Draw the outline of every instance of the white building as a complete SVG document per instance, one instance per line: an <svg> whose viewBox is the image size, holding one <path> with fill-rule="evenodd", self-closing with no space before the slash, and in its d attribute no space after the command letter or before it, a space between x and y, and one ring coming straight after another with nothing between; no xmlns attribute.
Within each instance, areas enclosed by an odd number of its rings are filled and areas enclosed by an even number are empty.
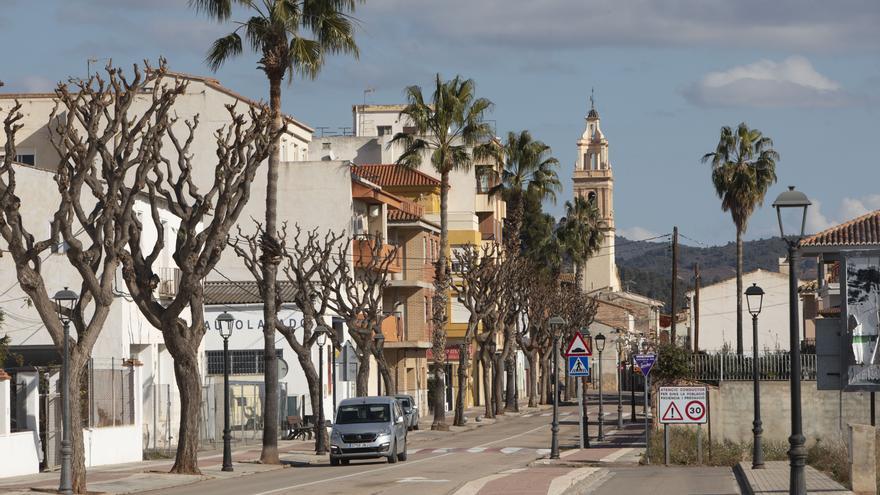
<svg viewBox="0 0 880 495"><path fill-rule="evenodd" d="M736 278L732 277L700 289L699 300L699 336L694 333L695 324L694 314L697 310L694 300L694 291L685 293L691 310L688 317L688 332L698 344L698 350L711 353L726 350L735 353L737 348L736 321ZM778 273L759 269L743 274L743 290L756 283L764 292L762 310L759 316L758 337L758 350L762 353L789 350L789 316L788 265L782 264ZM753 351L752 320L745 297L743 296L742 320L743 324L743 344L744 352L750 355ZM801 300L799 310L802 315L803 304Z"/></svg>

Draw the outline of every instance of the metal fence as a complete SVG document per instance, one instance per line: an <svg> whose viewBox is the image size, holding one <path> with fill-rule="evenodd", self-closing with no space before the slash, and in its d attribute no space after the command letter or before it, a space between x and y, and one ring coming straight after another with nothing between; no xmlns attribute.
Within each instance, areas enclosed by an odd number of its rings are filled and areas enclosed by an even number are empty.
<svg viewBox="0 0 880 495"><path fill-rule="evenodd" d="M230 385L230 434L233 442L244 444L262 442L263 406L265 399L265 385L261 382L232 381ZM223 388L222 377L210 376L208 385L203 386L200 433L203 444L222 442L223 418ZM279 388L279 433L284 435L283 425L288 414L287 407L287 391L285 383L280 383Z"/></svg>
<svg viewBox="0 0 880 495"><path fill-rule="evenodd" d="M745 355L729 354L695 354L690 356L692 378L699 381L715 382L726 381L744 381L753 379L753 373L754 357ZM758 379L766 381L785 381L791 379L791 356L787 353L771 353L758 357ZM801 354L801 380L810 381L815 381L817 376L816 359L816 354Z"/></svg>
<svg viewBox="0 0 880 495"><path fill-rule="evenodd" d="M94 428L133 425L135 420L134 387L134 373L131 367L122 365L121 360L116 358L104 359L93 358L90 362L88 369L88 378L87 393L89 410L87 426Z"/></svg>

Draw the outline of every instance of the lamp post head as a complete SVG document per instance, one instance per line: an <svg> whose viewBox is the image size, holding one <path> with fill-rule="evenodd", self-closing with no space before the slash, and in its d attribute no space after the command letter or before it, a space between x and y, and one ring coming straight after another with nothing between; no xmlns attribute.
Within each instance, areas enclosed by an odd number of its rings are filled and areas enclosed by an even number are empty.
<svg viewBox="0 0 880 495"><path fill-rule="evenodd" d="M235 319L232 315L225 311L220 315L218 315L215 321L219 323L219 331L222 338L226 340L231 336Z"/></svg>
<svg viewBox="0 0 880 495"><path fill-rule="evenodd" d="M757 316L761 311L764 292L762 288L753 283L753 285L747 288L745 292L747 303L749 313L753 316Z"/></svg>
<svg viewBox="0 0 880 495"><path fill-rule="evenodd" d="M606 338L603 333L599 333L595 338L596 346L596 350L601 353L603 352L605 347Z"/></svg>
<svg viewBox="0 0 880 495"><path fill-rule="evenodd" d="M69 313L76 306L78 299L78 294L70 290L65 286L63 290L58 291L53 297L53 299L56 305L56 309L63 324L70 323L70 317Z"/></svg>
<svg viewBox="0 0 880 495"><path fill-rule="evenodd" d="M323 347L326 343L330 330L324 325L320 325L315 329L316 335L316 341L319 347Z"/></svg>
<svg viewBox="0 0 880 495"><path fill-rule="evenodd" d="M789 186L788 190L783 192L777 197L772 206L777 210L777 215L780 231L780 235L785 239L788 237L794 237L796 241L804 236L807 208L812 204L803 192L796 191L794 186ZM787 230L783 222L783 211L791 211L801 209L800 230L798 231L796 225L789 225Z"/></svg>
<svg viewBox="0 0 880 495"><path fill-rule="evenodd" d="M560 331L561 327L565 326L567 323L565 319L561 317L557 316L552 316L554 317L549 318L548 322L554 335L558 335Z"/></svg>

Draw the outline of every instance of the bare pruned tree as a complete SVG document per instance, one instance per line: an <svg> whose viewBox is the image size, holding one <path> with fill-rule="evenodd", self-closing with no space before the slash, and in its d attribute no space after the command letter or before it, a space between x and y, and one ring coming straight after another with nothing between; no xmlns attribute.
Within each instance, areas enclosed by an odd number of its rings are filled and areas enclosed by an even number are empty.
<svg viewBox="0 0 880 495"><path fill-rule="evenodd" d="M106 77L95 75L86 80L73 80L58 85L55 91L56 103L48 124L50 140L58 155L57 171L54 177L59 195L59 205L52 219L52 236L38 241L25 225L28 220L41 222L45 219L27 219L17 192L16 169L16 133L21 127L21 104L17 102L4 119L5 151L0 168L0 232L14 261L20 286L32 302L57 349L63 349L63 328L44 278L43 254L52 247L66 246L64 257L80 278L78 302L68 316L77 335L71 337L68 386L62 393L68 395L71 407L70 425L82 425L81 388L85 368L115 300L114 281L121 259L119 252L129 242L134 198L129 195L126 182L130 172L153 160L155 151L150 145L163 134L163 124L184 85L161 86L157 84L165 70L163 62L157 71L148 67L145 74L136 65L130 80L120 70L107 66ZM77 493L86 493L86 475L82 428L71 427L72 455L72 488ZM131 106L141 97L146 103L137 116L131 115Z"/></svg>
<svg viewBox="0 0 880 495"><path fill-rule="evenodd" d="M469 358L469 347L476 337L479 323L490 314L496 302L494 296L501 272L497 256L499 249L496 244L488 244L481 248L470 244L459 248L454 252L456 270L453 272L454 282L452 286L458 302L469 311L469 315L466 332L460 347L458 376L460 385L457 390L455 408L454 425L461 426L465 425L464 408L470 369Z"/></svg>
<svg viewBox="0 0 880 495"><path fill-rule="evenodd" d="M303 371L308 385L310 401L316 414L315 451L324 454L329 446L326 429L319 426L325 424L323 409L315 406L323 400L322 387L313 358L313 348L319 336L318 327L327 327L326 321L341 268L333 264L333 256L345 239L345 234L336 234L330 231L323 235L319 234L317 229L305 231L297 225L289 247L287 225L283 225L281 231L273 237L279 241L269 250L264 246L265 240L270 238L261 224L257 221L255 234L246 235L239 229L237 239L230 239L229 243L253 276L263 299L274 298L276 308L280 308L283 302L281 295L285 288L283 284L274 284L274 294L270 294L263 277L267 251L275 253L287 263L280 265L291 289L292 301L303 314L301 333L297 335L297 329L276 316L275 327L283 336L294 352ZM331 330L328 335L334 349L340 348L341 343ZM327 273L327 281L323 276Z"/></svg>
<svg viewBox="0 0 880 495"><path fill-rule="evenodd" d="M182 123L167 113L154 120L155 131L141 144L150 154L136 169L131 185L123 196L125 202L144 197L150 208L150 221L160 233L164 230L160 207L168 209L180 222L172 256L178 272L176 293L172 299L159 302L154 291L159 281L159 255L165 247L165 235L158 235L152 246L143 235L144 225L131 211L119 213L131 216L128 243L117 251L123 262L123 278L137 306L148 321L162 332L164 341L173 358L175 377L180 396L181 410L177 452L171 473L195 474L200 472L197 462L201 391L198 351L205 332L203 280L219 261L226 245L228 232L235 223L250 197L250 188L258 168L268 157L272 144L281 131L270 131L272 115L266 107L249 107L246 115L238 113L233 105L227 105L229 122L214 132L215 150L192 150L198 132L199 116ZM216 158L209 187L202 191L193 176L199 172L193 161L195 152ZM129 116L120 115L122 134L127 132ZM161 77L154 86L163 87ZM182 316L188 308L189 318Z"/></svg>
<svg viewBox="0 0 880 495"><path fill-rule="evenodd" d="M332 304L333 310L346 321L351 338L355 341L359 363L356 381L356 396L367 396L370 362L370 355L375 360L385 388L388 394L396 393L396 380L392 379L383 350L376 345L375 336L382 333L381 325L387 313L383 309L383 292L389 283L391 265L397 262L398 246L386 245L380 235L354 237L337 252L335 265L339 271L333 272L328 269L322 272L322 281L329 284L332 276L338 277ZM349 260L349 248L351 248L351 260Z"/></svg>
<svg viewBox="0 0 880 495"><path fill-rule="evenodd" d="M529 407L537 407L540 398L538 384L539 359L551 345L552 336L549 331L548 323L557 293L557 286L548 276L541 274L532 279L531 283L525 285L525 304L521 313L522 321L522 331L517 333L517 340L520 347L524 352L530 370L527 391ZM540 390L545 390L544 382L546 377L542 375L542 386Z"/></svg>

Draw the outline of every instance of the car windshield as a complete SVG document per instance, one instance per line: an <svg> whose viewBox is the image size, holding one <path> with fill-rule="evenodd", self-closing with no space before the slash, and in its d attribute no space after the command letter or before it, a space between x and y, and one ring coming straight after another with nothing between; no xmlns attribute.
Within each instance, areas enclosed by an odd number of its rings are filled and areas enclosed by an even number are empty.
<svg viewBox="0 0 880 495"><path fill-rule="evenodd" d="M409 413L412 409L412 407L409 399L407 398L399 398L398 400L403 408L404 412Z"/></svg>
<svg viewBox="0 0 880 495"><path fill-rule="evenodd" d="M385 423L390 422L390 407L386 404L360 404L356 405L346 405L340 406L337 412L336 424L374 423Z"/></svg>

